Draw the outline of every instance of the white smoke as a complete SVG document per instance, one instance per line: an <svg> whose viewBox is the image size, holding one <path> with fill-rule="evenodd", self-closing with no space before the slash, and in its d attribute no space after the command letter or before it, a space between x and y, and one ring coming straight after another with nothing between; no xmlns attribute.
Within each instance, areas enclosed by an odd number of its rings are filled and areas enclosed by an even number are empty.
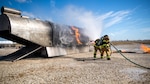
<svg viewBox="0 0 150 84"><path fill-rule="evenodd" d="M101 34L104 28L107 28L120 22L125 18L127 17L130 12L131 11L118 11L116 12L112 11L99 15L101 14L96 14L91 11L88 11L82 8L81 8L71 5L67 6L64 9L58 10L55 11L55 16L57 12L58 15L56 16L59 18L57 22L63 23L64 24L68 24L68 25L80 27L85 29L86 30L85 34L86 34L91 38L89 39L94 40L101 37ZM106 21L108 23L103 23Z"/></svg>
<svg viewBox="0 0 150 84"><path fill-rule="evenodd" d="M85 34L87 34L90 38L91 39L93 40L100 37L102 29L102 22L100 18L99 20L98 16L95 16L91 11L87 11L81 8L79 8L71 5L69 6L68 6L62 10L61 11L59 10L58 9L57 14L59 11L59 15L58 15L61 19L61 23L66 24L73 26L75 26L83 28L86 30ZM60 19L59 20L60 22Z"/></svg>

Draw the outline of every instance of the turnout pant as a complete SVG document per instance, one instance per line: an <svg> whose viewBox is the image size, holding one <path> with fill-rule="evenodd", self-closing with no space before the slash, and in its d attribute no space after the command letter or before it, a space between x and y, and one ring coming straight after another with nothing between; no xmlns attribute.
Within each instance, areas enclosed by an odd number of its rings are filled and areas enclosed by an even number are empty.
<svg viewBox="0 0 150 84"><path fill-rule="evenodd" d="M98 46L94 45L94 58L96 58L97 51L99 51L101 54L101 50L100 46Z"/></svg>
<svg viewBox="0 0 150 84"><path fill-rule="evenodd" d="M107 45L102 45L101 48L101 58L103 58L104 54L105 51L108 61L110 59L110 55L108 54L109 50L109 46Z"/></svg>

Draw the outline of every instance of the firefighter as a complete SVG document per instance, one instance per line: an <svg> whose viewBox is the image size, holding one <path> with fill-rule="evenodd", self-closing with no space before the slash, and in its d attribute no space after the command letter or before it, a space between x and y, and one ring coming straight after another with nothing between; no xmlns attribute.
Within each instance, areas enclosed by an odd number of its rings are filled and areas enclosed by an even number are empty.
<svg viewBox="0 0 150 84"><path fill-rule="evenodd" d="M100 43L100 39L97 39L93 42L95 42L94 47L94 58L96 58L97 51L98 49L101 54Z"/></svg>
<svg viewBox="0 0 150 84"><path fill-rule="evenodd" d="M101 52L101 59L103 59L104 53L105 51L107 58L107 60L110 60L110 56L109 51L110 53L109 48L110 48L109 37L108 35L104 35L103 39L102 39Z"/></svg>

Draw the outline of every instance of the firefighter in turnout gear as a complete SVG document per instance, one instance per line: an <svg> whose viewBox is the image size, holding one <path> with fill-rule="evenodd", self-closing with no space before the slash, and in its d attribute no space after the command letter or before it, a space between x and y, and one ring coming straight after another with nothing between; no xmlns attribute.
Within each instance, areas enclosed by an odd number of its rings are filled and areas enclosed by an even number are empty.
<svg viewBox="0 0 150 84"><path fill-rule="evenodd" d="M101 54L100 43L100 39L97 39L93 42L95 42L94 47L94 58L96 58L97 51L98 49Z"/></svg>
<svg viewBox="0 0 150 84"><path fill-rule="evenodd" d="M110 56L109 51L110 53L110 47L109 36L108 35L104 35L104 36L102 40L101 51L101 59L103 59L104 53L105 51L107 58L107 60L110 60Z"/></svg>

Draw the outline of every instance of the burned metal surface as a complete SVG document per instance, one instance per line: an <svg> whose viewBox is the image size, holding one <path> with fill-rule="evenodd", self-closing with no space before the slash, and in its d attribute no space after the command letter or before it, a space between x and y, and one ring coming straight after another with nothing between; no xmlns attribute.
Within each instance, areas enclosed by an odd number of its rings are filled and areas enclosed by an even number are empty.
<svg viewBox="0 0 150 84"><path fill-rule="evenodd" d="M87 48L89 40L88 35L87 37L84 33L84 29L79 28L74 26L63 25L57 24L47 21L38 20L29 18L25 18L21 16L20 12L14 9L1 7L3 8L1 9L2 15L0 15L0 36L6 39L14 41L21 44L26 45L26 47L31 46L37 46L35 45L41 46L46 49L42 49L41 53L45 52L45 55L52 56L64 55L69 54L69 50L71 49L74 53L78 53L84 51L84 52L88 52Z"/></svg>
<svg viewBox="0 0 150 84"><path fill-rule="evenodd" d="M79 30L79 32L77 32L81 35L77 38L76 37L76 32L75 34L76 31L71 28L73 27L65 25L54 24L53 31L53 42L54 46L68 47L79 46L86 45L88 43L89 39L88 37L83 34L83 30L78 28L75 28ZM81 43L78 43L77 39L80 40Z"/></svg>

